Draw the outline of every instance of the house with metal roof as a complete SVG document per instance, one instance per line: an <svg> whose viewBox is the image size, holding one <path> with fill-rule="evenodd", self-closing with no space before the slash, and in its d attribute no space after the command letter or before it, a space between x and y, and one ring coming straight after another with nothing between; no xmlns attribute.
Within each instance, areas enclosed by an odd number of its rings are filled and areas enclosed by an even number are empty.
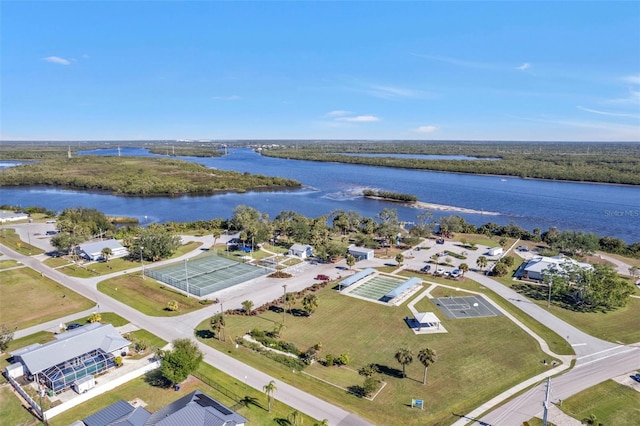
<svg viewBox="0 0 640 426"><path fill-rule="evenodd" d="M118 258L126 256L129 254L128 250L124 247L115 239L99 241L79 245L76 251L77 255L92 261L97 261L104 260L102 252L106 247L111 250L110 258Z"/></svg>
<svg viewBox="0 0 640 426"><path fill-rule="evenodd" d="M560 274L569 269L581 268L584 269L591 269L594 267L587 263L579 262L571 258L560 255L551 257L537 256L529 260L525 266L524 266L522 274L524 278L541 281L544 279L544 274L554 272Z"/></svg>
<svg viewBox="0 0 640 426"><path fill-rule="evenodd" d="M29 214L22 212L17 212L2 210L0 210L0 223L15 221L25 220L29 219Z"/></svg>
<svg viewBox="0 0 640 426"><path fill-rule="evenodd" d="M140 407L136 408L122 400L82 420L83 426L180 426L184 425L195 426L244 426L248 420L234 411L200 391L197 390L171 403L152 414Z"/></svg>
<svg viewBox="0 0 640 426"><path fill-rule="evenodd" d="M313 256L313 247L309 245L299 244L296 243L291 246L288 251L289 255L298 257L304 259Z"/></svg>
<svg viewBox="0 0 640 426"><path fill-rule="evenodd" d="M348 249L348 253L352 255L357 261L364 260L369 260L374 258L374 249L363 247L359 247L354 245L350 245Z"/></svg>
<svg viewBox="0 0 640 426"><path fill-rule="evenodd" d="M127 352L131 342L123 338L111 324L93 323L67 332L55 335L55 340L44 344L34 344L10 353L15 363L22 363L24 373L29 379L37 382L56 392L61 392L73 386L75 382L89 375L96 375L115 367L115 357Z"/></svg>

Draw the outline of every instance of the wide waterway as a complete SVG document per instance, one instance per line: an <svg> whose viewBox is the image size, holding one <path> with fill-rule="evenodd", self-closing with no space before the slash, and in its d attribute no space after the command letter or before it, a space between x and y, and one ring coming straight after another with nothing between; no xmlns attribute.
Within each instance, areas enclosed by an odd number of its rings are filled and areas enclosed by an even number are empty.
<svg viewBox="0 0 640 426"><path fill-rule="evenodd" d="M300 181L306 187L293 191L236 193L203 196L161 197L128 197L44 187L0 189L1 204L28 206L42 206L55 210L81 206L101 210L107 214L137 217L144 223L152 222L205 220L218 217L230 218L236 205L244 204L266 213L272 218L283 210L292 210L306 216L317 217L337 209L358 211L365 216L373 217L384 208L395 208L401 220L414 221L420 210L382 201L365 199L360 196L362 189L367 188L415 195L423 202L487 212L499 212L499 215L475 214L434 210L435 217L456 214L477 225L489 222L507 224L512 221L530 231L537 227L544 231L553 226L563 230L571 229L618 237L630 243L640 241L640 187L533 180L507 177L434 172L271 158L262 156L249 149L231 149L226 156L214 158L181 157L186 160L203 164L214 168L290 178ZM120 154L130 156L156 156L141 148L122 148ZM102 149L83 153L95 155L118 155L117 149Z"/></svg>

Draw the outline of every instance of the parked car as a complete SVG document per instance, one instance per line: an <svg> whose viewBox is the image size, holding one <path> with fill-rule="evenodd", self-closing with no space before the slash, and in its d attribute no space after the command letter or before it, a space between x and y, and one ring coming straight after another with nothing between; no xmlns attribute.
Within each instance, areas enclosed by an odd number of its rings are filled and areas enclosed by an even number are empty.
<svg viewBox="0 0 640 426"><path fill-rule="evenodd" d="M315 277L316 280L329 281L330 279L331 278L327 275L323 274L320 274Z"/></svg>
<svg viewBox="0 0 640 426"><path fill-rule="evenodd" d="M444 239L440 238L442 239L439 239L435 242L438 244L444 244L445 240L444 242Z"/></svg>
<svg viewBox="0 0 640 426"><path fill-rule="evenodd" d="M450 276L453 278L457 278L461 275L461 271L459 269L455 269L451 272Z"/></svg>
<svg viewBox="0 0 640 426"><path fill-rule="evenodd" d="M528 252L529 250L527 246L518 246L517 249L517 251L524 252Z"/></svg>
<svg viewBox="0 0 640 426"><path fill-rule="evenodd" d="M421 268L422 273L423 272L429 272L431 269L431 265L426 265Z"/></svg>
<svg viewBox="0 0 640 426"><path fill-rule="evenodd" d="M640 383L640 373L635 373L637 374L632 375L632 378L636 381Z"/></svg>
<svg viewBox="0 0 640 426"><path fill-rule="evenodd" d="M68 331L76 329L82 327L82 324L76 323L71 323L66 327L66 331Z"/></svg>
<svg viewBox="0 0 640 426"><path fill-rule="evenodd" d="M446 271L442 268L438 268L435 272L436 275L443 275L445 272Z"/></svg>

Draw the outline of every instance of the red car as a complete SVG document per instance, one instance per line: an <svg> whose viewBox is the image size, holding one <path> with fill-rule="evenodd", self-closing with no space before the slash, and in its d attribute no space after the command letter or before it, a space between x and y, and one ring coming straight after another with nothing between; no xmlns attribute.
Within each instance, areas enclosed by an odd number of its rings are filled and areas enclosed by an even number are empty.
<svg viewBox="0 0 640 426"><path fill-rule="evenodd" d="M318 275L317 275L315 279L317 280L328 281L330 280L330 277L328 275L320 274Z"/></svg>

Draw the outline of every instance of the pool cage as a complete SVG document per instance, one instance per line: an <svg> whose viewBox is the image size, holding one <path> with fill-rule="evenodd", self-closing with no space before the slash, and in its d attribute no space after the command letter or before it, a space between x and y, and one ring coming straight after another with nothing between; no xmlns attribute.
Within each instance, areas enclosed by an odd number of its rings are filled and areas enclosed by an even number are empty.
<svg viewBox="0 0 640 426"><path fill-rule="evenodd" d="M107 353L100 349L95 350L48 368L42 371L37 374L37 380L56 393L63 391L73 386L76 381L88 375L97 375L110 369L115 367L115 358L113 354Z"/></svg>

